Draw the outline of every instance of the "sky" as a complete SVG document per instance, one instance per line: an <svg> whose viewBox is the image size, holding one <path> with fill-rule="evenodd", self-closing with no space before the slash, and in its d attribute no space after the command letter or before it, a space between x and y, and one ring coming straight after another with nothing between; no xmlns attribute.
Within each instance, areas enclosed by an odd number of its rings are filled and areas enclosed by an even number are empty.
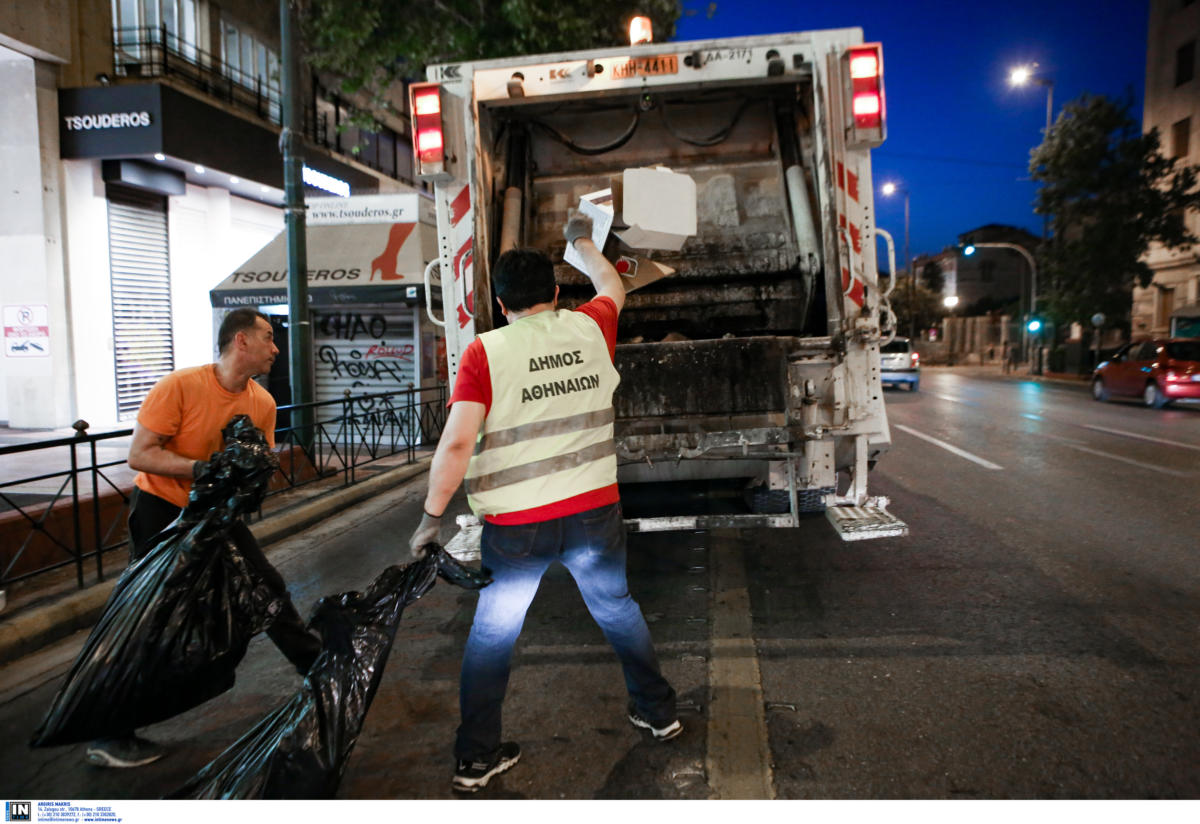
<svg viewBox="0 0 1200 824"><path fill-rule="evenodd" d="M882 42L888 132L886 141L872 152L877 224L891 233L897 244L897 265L902 267L904 228L903 195L882 196L881 185L889 180L909 190L911 254L935 253L956 242L960 233L991 223L1015 225L1040 236L1043 219L1032 212L1036 188L1028 174L1029 151L1040 142L1046 116L1046 88L1040 85L1010 87L1008 73L1011 66L1033 62L1053 81L1054 118L1064 104L1087 92L1117 98L1132 92L1134 118L1141 120L1149 7L1148 0L1015 0L987 4L964 0L856 0L852 2L797 0L683 1L684 13L677 24L676 41L861 26L866 42Z"/></svg>

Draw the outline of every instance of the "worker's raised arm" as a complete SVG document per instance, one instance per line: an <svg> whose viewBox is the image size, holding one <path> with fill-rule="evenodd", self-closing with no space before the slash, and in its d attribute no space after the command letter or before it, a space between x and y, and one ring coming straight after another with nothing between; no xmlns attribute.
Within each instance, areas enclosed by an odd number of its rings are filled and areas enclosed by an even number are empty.
<svg viewBox="0 0 1200 824"><path fill-rule="evenodd" d="M564 235L568 244L573 246L582 259L585 271L598 295L609 297L615 303L618 313L623 307L626 293L619 274L590 238L593 228L591 218L573 209L568 212L568 220L564 228Z"/></svg>

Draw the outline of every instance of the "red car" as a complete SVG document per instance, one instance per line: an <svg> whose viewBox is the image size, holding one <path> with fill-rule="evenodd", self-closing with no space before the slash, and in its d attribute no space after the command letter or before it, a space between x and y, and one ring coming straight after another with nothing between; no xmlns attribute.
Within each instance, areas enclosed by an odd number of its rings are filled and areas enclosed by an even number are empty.
<svg viewBox="0 0 1200 824"><path fill-rule="evenodd" d="M1092 382L1093 398L1103 402L1113 395L1140 397L1147 407L1162 408L1173 400L1184 399L1200 399L1200 338L1179 338L1175 339L1157 339L1127 344L1110 359L1100 364L1094 371Z"/></svg>

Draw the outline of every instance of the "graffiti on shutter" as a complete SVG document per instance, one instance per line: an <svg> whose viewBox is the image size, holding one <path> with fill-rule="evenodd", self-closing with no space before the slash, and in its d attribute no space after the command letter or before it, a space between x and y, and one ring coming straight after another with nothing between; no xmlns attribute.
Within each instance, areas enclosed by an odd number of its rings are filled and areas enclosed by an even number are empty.
<svg viewBox="0 0 1200 824"><path fill-rule="evenodd" d="M414 310L406 306L361 304L346 308L317 309L313 311L316 401L343 400L345 389L356 395L407 389L415 383L419 355L413 330Z"/></svg>

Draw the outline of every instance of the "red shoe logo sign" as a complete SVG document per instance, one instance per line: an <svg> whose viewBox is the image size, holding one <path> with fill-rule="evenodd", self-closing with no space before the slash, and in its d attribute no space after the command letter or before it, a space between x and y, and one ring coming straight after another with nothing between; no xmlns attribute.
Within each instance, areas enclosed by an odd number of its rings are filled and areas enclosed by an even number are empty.
<svg viewBox="0 0 1200 824"><path fill-rule="evenodd" d="M383 252L372 261L370 281L375 281L377 274L382 281L402 280L404 275L398 271L398 255L405 242L412 234L416 227L416 223L394 223L390 228L387 244Z"/></svg>

